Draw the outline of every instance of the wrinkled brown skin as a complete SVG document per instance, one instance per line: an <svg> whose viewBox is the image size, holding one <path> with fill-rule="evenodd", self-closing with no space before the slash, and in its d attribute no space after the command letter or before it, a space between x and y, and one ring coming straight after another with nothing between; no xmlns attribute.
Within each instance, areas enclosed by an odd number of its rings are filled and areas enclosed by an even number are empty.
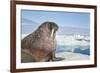
<svg viewBox="0 0 100 73"><path fill-rule="evenodd" d="M22 38L21 45L21 60L22 64L24 62L42 62L53 61L55 58L55 54L56 44L56 40L55 35L56 37L56 32L58 29L58 28L57 24L53 22L47 22L49 21L42 23L38 28L37 30L27 36L23 39ZM51 33L54 28L54 32L52 37L51 38Z"/></svg>

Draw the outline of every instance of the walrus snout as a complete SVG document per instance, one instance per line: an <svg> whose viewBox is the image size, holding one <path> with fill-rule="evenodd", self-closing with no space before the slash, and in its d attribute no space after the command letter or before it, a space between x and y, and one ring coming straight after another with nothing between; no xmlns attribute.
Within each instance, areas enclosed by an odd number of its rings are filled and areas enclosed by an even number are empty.
<svg viewBox="0 0 100 73"><path fill-rule="evenodd" d="M47 21L43 23L42 23L39 28L44 27L46 27L47 25L48 29L50 29L51 32L53 28L55 32L57 31L59 27L58 26L56 23L48 21Z"/></svg>
<svg viewBox="0 0 100 73"><path fill-rule="evenodd" d="M50 26L50 30L52 31L53 29L55 33L59 28L57 24L53 22L49 22Z"/></svg>

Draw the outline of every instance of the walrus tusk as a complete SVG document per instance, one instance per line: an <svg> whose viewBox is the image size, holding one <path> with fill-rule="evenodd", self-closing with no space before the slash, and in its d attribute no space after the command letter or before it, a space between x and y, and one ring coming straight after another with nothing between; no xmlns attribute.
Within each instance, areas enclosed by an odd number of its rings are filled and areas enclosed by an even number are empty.
<svg viewBox="0 0 100 73"><path fill-rule="evenodd" d="M55 43L54 34L54 29L52 29L50 37L54 40L53 42L52 53L52 61L56 60L55 59L55 46L54 41Z"/></svg>
<svg viewBox="0 0 100 73"><path fill-rule="evenodd" d="M52 29L51 36L52 39L54 33L54 29Z"/></svg>

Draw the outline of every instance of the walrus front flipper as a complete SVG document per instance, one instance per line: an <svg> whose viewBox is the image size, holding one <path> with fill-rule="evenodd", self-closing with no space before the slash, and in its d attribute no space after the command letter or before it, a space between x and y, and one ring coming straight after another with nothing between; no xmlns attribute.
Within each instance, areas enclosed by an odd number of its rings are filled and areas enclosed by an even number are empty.
<svg viewBox="0 0 100 73"><path fill-rule="evenodd" d="M31 55L27 53L29 51L23 50L21 52L21 63L25 63L29 62L27 63L31 62L35 62L35 59L34 61Z"/></svg>

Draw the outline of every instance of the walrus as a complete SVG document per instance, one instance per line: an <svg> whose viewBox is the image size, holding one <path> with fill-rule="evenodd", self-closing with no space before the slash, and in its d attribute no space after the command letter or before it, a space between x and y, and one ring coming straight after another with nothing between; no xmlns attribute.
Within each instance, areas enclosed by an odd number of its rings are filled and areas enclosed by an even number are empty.
<svg viewBox="0 0 100 73"><path fill-rule="evenodd" d="M58 29L59 28L57 24L53 22L47 21L43 23L36 29L36 30L21 40L21 61L22 63L27 62L44 62L53 61L55 58L56 42L56 32Z"/></svg>

